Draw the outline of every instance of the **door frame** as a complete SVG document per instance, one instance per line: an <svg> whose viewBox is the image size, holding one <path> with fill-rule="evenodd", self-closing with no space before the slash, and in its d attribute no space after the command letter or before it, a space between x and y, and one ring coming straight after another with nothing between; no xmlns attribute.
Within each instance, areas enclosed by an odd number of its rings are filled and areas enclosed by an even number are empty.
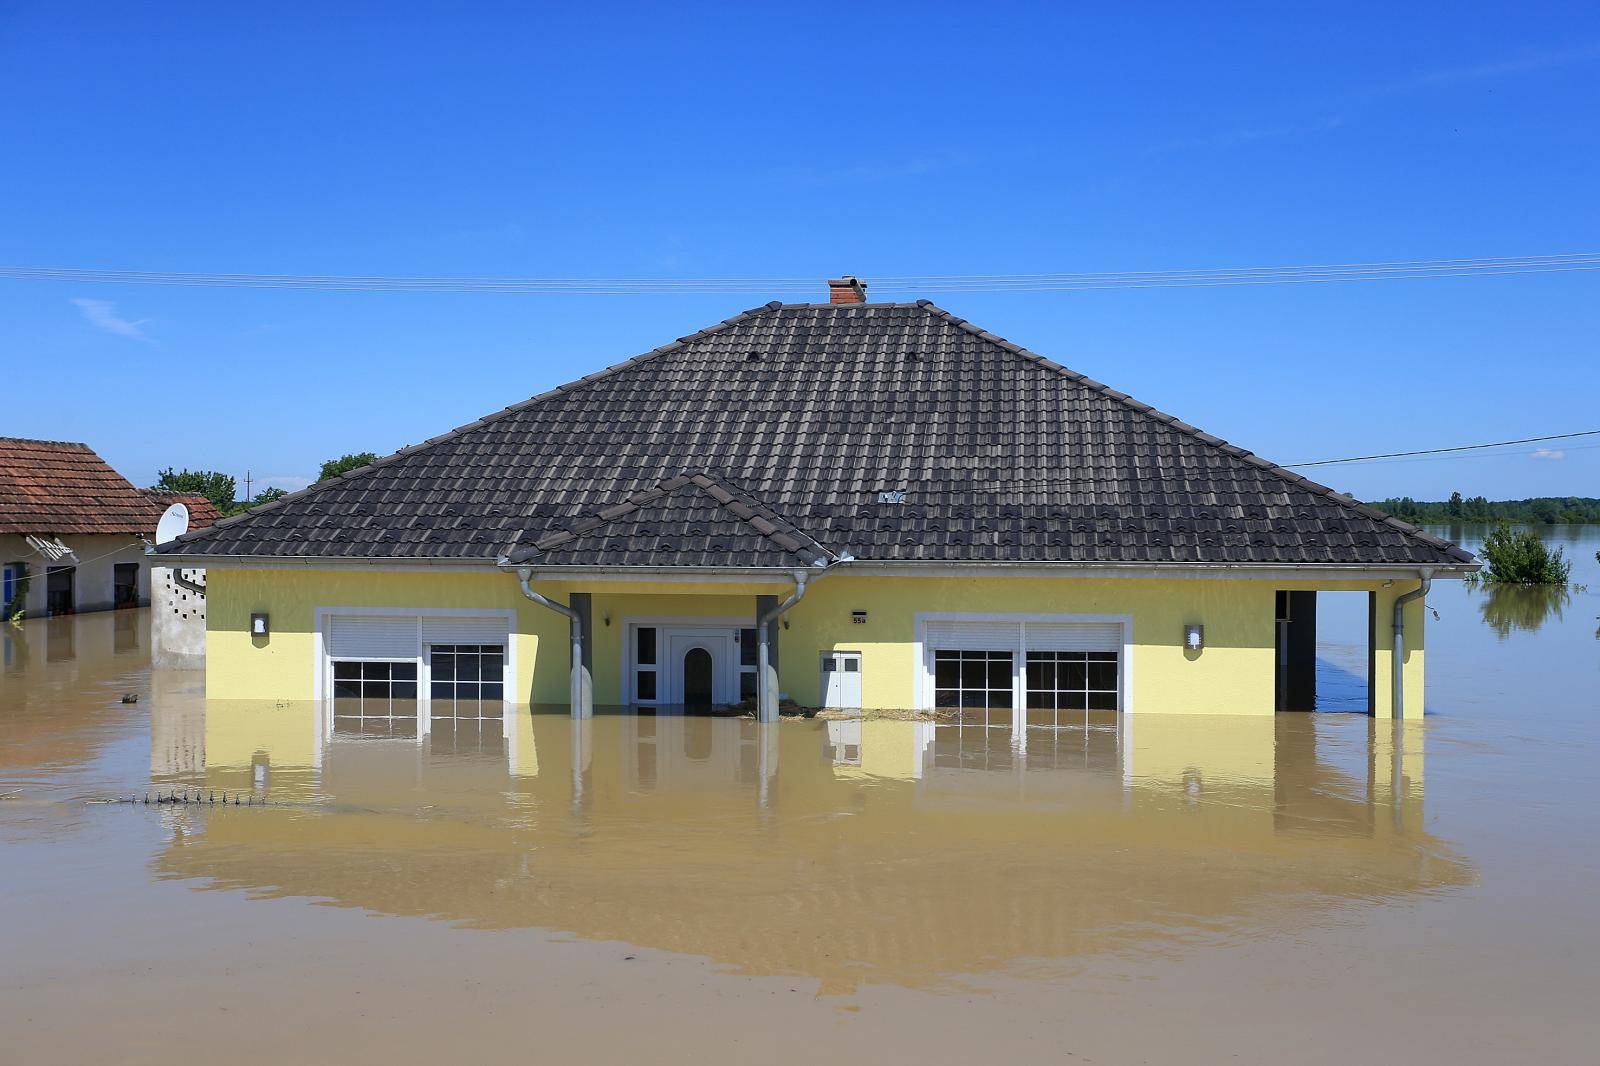
<svg viewBox="0 0 1600 1066"><path fill-rule="evenodd" d="M719 706L739 703L740 665L738 635L740 630L754 628L755 617L716 616L631 616L620 619L625 646L620 659L620 690L625 705L640 705L635 690L635 678L637 646L634 631L636 627L654 627L657 631L657 706L682 706L681 658L687 647L673 654L673 636L702 634L727 640L725 653L711 646L714 666L713 703Z"/></svg>
<svg viewBox="0 0 1600 1066"><path fill-rule="evenodd" d="M843 656L851 656L855 658L858 666L856 673L857 700L855 705L830 709L851 710L862 710L864 695L860 690L863 684L862 679L863 654L860 650L848 649L832 649L819 652L819 691L821 695L820 704L825 708L830 708L828 701L828 671L825 665L826 660ZM841 673L846 671L835 671Z"/></svg>

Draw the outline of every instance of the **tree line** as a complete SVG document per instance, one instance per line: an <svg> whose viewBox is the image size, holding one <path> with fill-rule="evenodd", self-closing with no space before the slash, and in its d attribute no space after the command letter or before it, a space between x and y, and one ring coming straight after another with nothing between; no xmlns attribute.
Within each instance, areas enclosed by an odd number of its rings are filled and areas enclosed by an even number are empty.
<svg viewBox="0 0 1600 1066"><path fill-rule="evenodd" d="M1600 499L1581 497L1540 497L1517 500L1491 501L1482 496L1466 497L1455 491L1448 500L1436 502L1418 501L1408 496L1388 498L1372 505L1397 518L1413 523L1500 522L1535 524L1579 523L1600 523Z"/></svg>
<svg viewBox="0 0 1600 1066"><path fill-rule="evenodd" d="M167 468L160 471L154 489L159 491L204 496L225 516L234 514L272 502L289 494L286 490L275 487L266 488L248 500L237 500L237 481L233 476L217 471ZM349 454L325 461L321 467L318 482L325 481L371 463L377 459L376 453L365 452Z"/></svg>

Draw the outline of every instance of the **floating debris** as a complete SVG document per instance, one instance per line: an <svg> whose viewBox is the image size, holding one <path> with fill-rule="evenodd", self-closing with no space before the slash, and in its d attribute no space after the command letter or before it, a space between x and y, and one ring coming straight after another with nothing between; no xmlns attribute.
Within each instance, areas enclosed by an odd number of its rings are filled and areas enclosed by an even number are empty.
<svg viewBox="0 0 1600 1066"><path fill-rule="evenodd" d="M121 702L124 704L136 704L139 700L138 694L134 693L126 693L121 698Z"/></svg>

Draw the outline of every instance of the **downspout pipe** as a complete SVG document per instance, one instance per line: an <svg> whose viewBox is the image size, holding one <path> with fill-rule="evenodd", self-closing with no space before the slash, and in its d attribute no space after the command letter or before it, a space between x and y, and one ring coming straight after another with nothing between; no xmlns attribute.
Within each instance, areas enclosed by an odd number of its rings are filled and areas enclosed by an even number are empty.
<svg viewBox="0 0 1600 1066"><path fill-rule="evenodd" d="M1417 588L1396 598L1393 611L1392 710L1393 718L1403 718L1404 692L1403 664L1404 654L1404 626L1403 613L1406 605L1415 600L1424 600L1431 586L1432 568L1423 568L1419 571L1421 580Z"/></svg>
<svg viewBox="0 0 1600 1066"><path fill-rule="evenodd" d="M807 575L802 570L794 573L795 589L790 596L757 617L758 650L757 721L762 722L777 722L779 715L778 690L774 673L770 668L770 645L769 626L801 600L807 590Z"/></svg>
<svg viewBox="0 0 1600 1066"><path fill-rule="evenodd" d="M531 586L532 567L517 567L517 575L524 595L529 599L566 617L570 625L571 666L570 673L570 697L571 715L580 718L590 718L593 714L592 685L584 667L582 656L583 627L581 617L577 611L571 607L553 600L533 590Z"/></svg>

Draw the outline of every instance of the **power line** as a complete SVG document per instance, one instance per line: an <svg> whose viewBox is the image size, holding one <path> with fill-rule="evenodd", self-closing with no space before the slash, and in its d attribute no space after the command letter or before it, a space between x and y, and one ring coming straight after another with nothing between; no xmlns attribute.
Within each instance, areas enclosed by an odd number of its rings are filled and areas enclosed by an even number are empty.
<svg viewBox="0 0 1600 1066"><path fill-rule="evenodd" d="M1565 253L1553 255L1498 257L1474 259L1433 259L1315 265L1105 272L976 275L889 275L869 279L874 293L1088 291L1110 289L1205 287L1383 281L1600 270L1600 253ZM0 279L126 285L291 289L325 291L602 295L777 293L812 293L819 282L816 277L586 278L491 276L404 276L273 274L145 271L86 268L0 267Z"/></svg>
<svg viewBox="0 0 1600 1066"><path fill-rule="evenodd" d="M1480 450L1589 436L1600 435L1600 429L1550 435L1499 442L1397 452L1295 463L1280 464L1286 468L1303 468L1357 462L1394 459L1417 456L1427 456Z"/></svg>

